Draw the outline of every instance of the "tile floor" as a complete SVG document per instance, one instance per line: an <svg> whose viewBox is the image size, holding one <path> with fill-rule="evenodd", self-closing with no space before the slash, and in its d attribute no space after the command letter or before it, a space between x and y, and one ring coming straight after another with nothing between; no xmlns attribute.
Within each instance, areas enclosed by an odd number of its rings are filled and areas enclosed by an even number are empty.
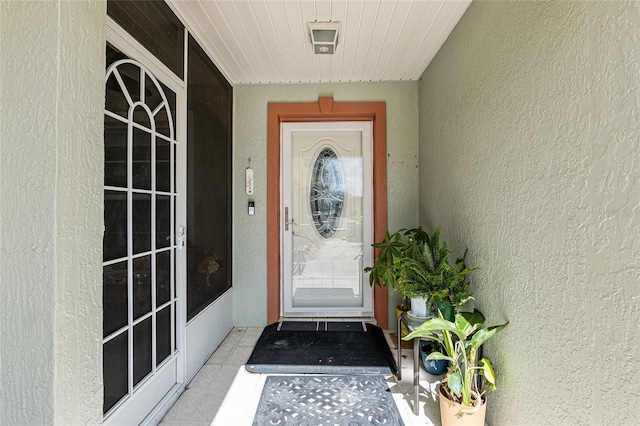
<svg viewBox="0 0 640 426"><path fill-rule="evenodd" d="M247 372L244 368L256 342L262 332L262 328L234 328L188 385L185 391L159 424L165 426L201 426L205 425L226 426L235 426L252 425L253 417L256 410L266 375ZM436 426L440 424L439 411L435 390L438 378L430 375L424 369L420 369L420 414L417 416L412 413L413 370L411 358L411 349L403 349L402 381L398 381L394 376L387 377L387 382L406 426L421 425L431 425ZM395 344L385 331L385 333L395 358Z"/></svg>

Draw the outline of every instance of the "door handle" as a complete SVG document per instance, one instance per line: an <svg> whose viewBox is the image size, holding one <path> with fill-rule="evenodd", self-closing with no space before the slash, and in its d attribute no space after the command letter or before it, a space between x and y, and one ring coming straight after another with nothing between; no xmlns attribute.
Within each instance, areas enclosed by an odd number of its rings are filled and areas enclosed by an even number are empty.
<svg viewBox="0 0 640 426"><path fill-rule="evenodd" d="M181 249L185 247L186 237L186 228L184 225L180 225L178 229L178 238L177 236L178 249Z"/></svg>
<svg viewBox="0 0 640 426"><path fill-rule="evenodd" d="M289 208L287 207L285 207L285 220L284 218L285 231L288 231L289 229L289 225L293 225L294 223L293 218L290 222L289 219Z"/></svg>

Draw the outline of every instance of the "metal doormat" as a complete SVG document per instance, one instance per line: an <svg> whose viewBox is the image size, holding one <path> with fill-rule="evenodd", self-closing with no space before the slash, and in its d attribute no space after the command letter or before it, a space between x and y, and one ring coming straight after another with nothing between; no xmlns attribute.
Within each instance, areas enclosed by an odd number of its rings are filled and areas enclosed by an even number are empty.
<svg viewBox="0 0 640 426"><path fill-rule="evenodd" d="M347 426L378 425L403 426L404 424L387 384L383 376L267 376L253 423L254 426L273 425Z"/></svg>

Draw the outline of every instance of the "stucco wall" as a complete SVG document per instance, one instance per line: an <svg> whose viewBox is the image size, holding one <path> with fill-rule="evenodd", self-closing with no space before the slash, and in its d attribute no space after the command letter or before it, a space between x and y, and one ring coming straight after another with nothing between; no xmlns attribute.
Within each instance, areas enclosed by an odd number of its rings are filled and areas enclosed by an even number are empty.
<svg viewBox="0 0 640 426"><path fill-rule="evenodd" d="M420 221L430 227L442 224L444 237L455 250L469 249L469 264L484 268L475 274L474 288L478 306L493 324L509 319L509 328L488 344L487 353L495 361L499 390L489 396L488 420L491 425L638 425L637 404L640 399L640 305L640 2L518 2L474 1L424 74L420 86Z"/></svg>
<svg viewBox="0 0 640 426"><path fill-rule="evenodd" d="M44 2L2 1L0 5L0 144L0 187L1 191L0 226L0 359L2 375L0 381L0 424L99 424L102 420L102 308L101 279L103 146L102 141L102 113L104 102L104 38L105 2L48 1Z"/></svg>
<svg viewBox="0 0 640 426"><path fill-rule="evenodd" d="M267 320L266 285L266 200L267 106L269 102L281 103L292 102L317 102L318 96L332 96L336 102L385 101L387 106L388 200L388 226L393 229L416 225L418 218L417 162L418 125L417 112L417 82L398 82L394 83L289 84L285 85L241 85L234 87L234 179L233 183L234 223L234 268L233 272L234 292L234 325L239 326L264 326ZM255 174L254 198L256 205L256 216L247 216L247 202L249 198L244 192L244 174L250 158ZM394 305L397 295L391 295L390 306ZM396 313L390 311L390 318Z"/></svg>

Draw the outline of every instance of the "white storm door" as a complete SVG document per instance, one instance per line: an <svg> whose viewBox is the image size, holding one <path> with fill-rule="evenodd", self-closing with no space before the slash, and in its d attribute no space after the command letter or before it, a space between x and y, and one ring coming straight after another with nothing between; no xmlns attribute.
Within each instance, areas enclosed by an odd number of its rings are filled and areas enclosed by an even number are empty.
<svg viewBox="0 0 640 426"><path fill-rule="evenodd" d="M369 316L373 315L373 294L362 268L372 263L373 210L372 205L372 121L357 122L282 123L281 215L283 222L281 228L283 269L282 298L282 317L309 316L344 317Z"/></svg>
<svg viewBox="0 0 640 426"><path fill-rule="evenodd" d="M184 242L185 192L185 147L183 129L186 106L185 87L177 78L166 78L172 74L149 55L136 55L126 35L108 26L107 55L123 57L109 65L106 72L105 139L105 175L104 198L105 222L103 276L103 329L104 425L113 425L150 423L177 397L184 374L183 328L185 257Z"/></svg>

